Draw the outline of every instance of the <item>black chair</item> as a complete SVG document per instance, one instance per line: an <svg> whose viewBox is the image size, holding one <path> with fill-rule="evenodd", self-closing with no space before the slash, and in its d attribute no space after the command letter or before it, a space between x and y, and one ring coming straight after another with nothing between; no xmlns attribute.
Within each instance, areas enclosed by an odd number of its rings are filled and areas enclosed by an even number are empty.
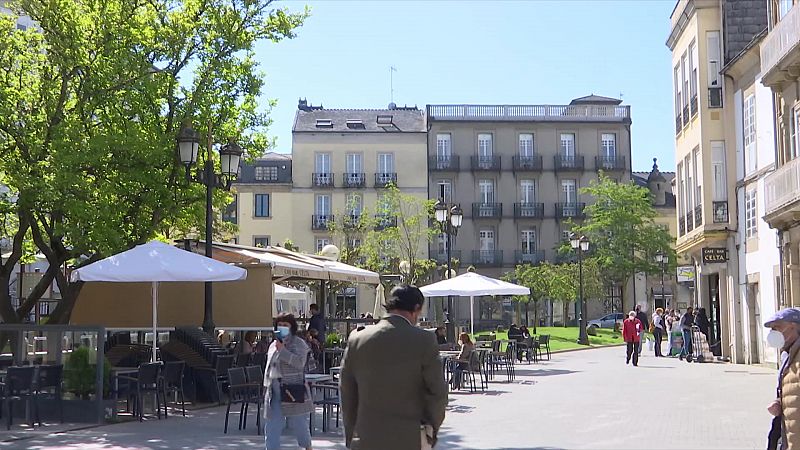
<svg viewBox="0 0 800 450"><path fill-rule="evenodd" d="M478 376L481 391L485 391L488 386L488 380L483 369L483 364L481 360L483 353L479 354L476 350L470 354L468 367L463 370L462 375L467 377L464 381L469 380L470 384L470 392L474 393L476 389L475 377Z"/></svg>
<svg viewBox="0 0 800 450"><path fill-rule="evenodd" d="M139 422L143 421L144 415L144 396L153 394L155 398L155 408L158 419L161 419L161 405L163 400L165 418L167 415L167 410L166 399L162 397L163 388L161 374L162 364L158 363L148 363L140 366L136 377L121 375L117 376L121 380L125 380L132 384L136 385L135 390L131 389L128 393L129 396L133 396L135 399L134 413L139 417Z"/></svg>
<svg viewBox="0 0 800 450"><path fill-rule="evenodd" d="M165 362L162 377L162 394L164 397L166 405L167 394L176 393L176 403L179 398L183 415L185 418L185 404L183 382L183 376L185 365L185 361L168 361L170 362Z"/></svg>
<svg viewBox="0 0 800 450"><path fill-rule="evenodd" d="M247 367L250 363L251 358L251 354L237 354L236 357L236 361L235 366L238 367Z"/></svg>
<svg viewBox="0 0 800 450"><path fill-rule="evenodd" d="M539 336L538 341L539 345L545 349L548 361L551 359L550 339L550 335L546 335L544 334Z"/></svg>
<svg viewBox="0 0 800 450"><path fill-rule="evenodd" d="M207 373L210 373L217 388L218 398L218 404L222 406L223 389L223 385L230 384L229 379L229 370L232 366L234 359L234 355L218 355L216 358L214 367L205 367L197 368L196 370Z"/></svg>
<svg viewBox="0 0 800 450"><path fill-rule="evenodd" d="M58 403L60 423L64 423L63 414L63 401L62 394L63 372L63 365L40 365L37 368L34 386L34 408L37 421L41 427L42 423L40 416L40 407L39 400L44 399L51 398Z"/></svg>
<svg viewBox="0 0 800 450"><path fill-rule="evenodd" d="M227 408L226 409L224 427L224 433L227 433L230 409L232 405L236 404L240 405L239 430L246 428L247 415L246 412L246 406L251 403L260 391L258 386L252 383L248 383L244 367L237 367L228 369L228 379L229 383Z"/></svg>
<svg viewBox="0 0 800 450"><path fill-rule="evenodd" d="M252 355L250 365L255 366L261 367L262 372L265 370L267 361L267 353L254 353Z"/></svg>
<svg viewBox="0 0 800 450"><path fill-rule="evenodd" d="M255 403L257 407L257 431L260 435L261 427L261 411L264 400L264 394L265 392L263 384L264 378L264 373L260 366L256 365L252 365L245 368L247 382L258 387L253 392L255 396L252 400L252 403ZM245 405L245 417L248 413L249 403Z"/></svg>
<svg viewBox="0 0 800 450"><path fill-rule="evenodd" d="M13 404L16 402L24 402L29 406L34 394L34 379L36 367L32 366L24 367L8 367L5 382L3 386L4 390L3 408L7 415L7 430L9 430L12 424L13 410Z"/></svg>
<svg viewBox="0 0 800 450"><path fill-rule="evenodd" d="M323 417L322 418L322 426L323 432L326 432L330 416L334 407L336 408L336 427L339 428L340 402L340 388L339 383L329 382L323 382L312 385L315 389L322 391L323 395L321 399L314 400L314 406L322 406Z"/></svg>
<svg viewBox="0 0 800 450"><path fill-rule="evenodd" d="M509 382L513 381L515 377L514 363L516 355L516 341L509 341L505 351L501 351L493 352L494 364L497 369L504 368Z"/></svg>

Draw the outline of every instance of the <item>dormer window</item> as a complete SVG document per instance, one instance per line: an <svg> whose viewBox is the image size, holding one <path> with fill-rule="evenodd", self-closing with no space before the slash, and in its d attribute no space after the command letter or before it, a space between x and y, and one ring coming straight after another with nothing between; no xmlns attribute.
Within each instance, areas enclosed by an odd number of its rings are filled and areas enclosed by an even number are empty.
<svg viewBox="0 0 800 450"><path fill-rule="evenodd" d="M365 129L365 127L362 121L360 120L346 120L346 125L348 129Z"/></svg>
<svg viewBox="0 0 800 450"><path fill-rule="evenodd" d="M316 127L319 128L333 128L333 125L332 120L328 119L317 119L316 122Z"/></svg>
<svg viewBox="0 0 800 450"><path fill-rule="evenodd" d="M377 118L377 124L380 125L393 125L393 115L378 115Z"/></svg>

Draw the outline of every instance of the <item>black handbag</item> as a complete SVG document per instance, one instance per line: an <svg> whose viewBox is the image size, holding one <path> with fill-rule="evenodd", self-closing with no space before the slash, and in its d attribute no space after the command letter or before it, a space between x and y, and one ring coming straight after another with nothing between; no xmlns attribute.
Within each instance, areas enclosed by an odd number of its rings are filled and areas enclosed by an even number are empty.
<svg viewBox="0 0 800 450"><path fill-rule="evenodd" d="M306 388L305 384L285 384L281 383L280 386L281 398L281 402L286 403L304 403L306 394Z"/></svg>

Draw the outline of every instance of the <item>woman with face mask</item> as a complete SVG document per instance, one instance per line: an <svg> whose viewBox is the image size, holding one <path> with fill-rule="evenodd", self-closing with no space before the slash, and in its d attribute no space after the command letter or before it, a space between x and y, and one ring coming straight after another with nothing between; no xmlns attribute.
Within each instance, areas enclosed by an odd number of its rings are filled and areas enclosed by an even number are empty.
<svg viewBox="0 0 800 450"><path fill-rule="evenodd" d="M768 449L800 449L800 338L800 309L794 308L788 308L778 312L766 322L764 326L771 329L767 335L766 340L768 345L781 351L781 361L776 399L771 402L767 408L769 413L774 417L768 441Z"/></svg>
<svg viewBox="0 0 800 450"><path fill-rule="evenodd" d="M279 450L282 430L287 424L291 433L296 439L299 447L308 450L312 448L309 426L309 416L314 408L310 392L305 379L305 370L310 349L304 340L297 336L298 324L292 314L282 313L276 319L275 339L269 348L264 380L265 394L264 405L266 450Z"/></svg>

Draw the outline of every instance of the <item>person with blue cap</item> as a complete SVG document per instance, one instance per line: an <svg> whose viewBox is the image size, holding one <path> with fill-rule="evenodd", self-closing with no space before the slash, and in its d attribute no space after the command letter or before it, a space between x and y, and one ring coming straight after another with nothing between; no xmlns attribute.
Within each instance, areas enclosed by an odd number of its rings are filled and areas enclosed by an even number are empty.
<svg viewBox="0 0 800 450"><path fill-rule="evenodd" d="M781 360L776 399L771 402L767 408L769 413L774 417L768 440L768 449L775 449L800 450L800 355L800 313L800 308L787 308L779 311L766 322L764 326L771 329L766 337L767 345L781 350Z"/></svg>

